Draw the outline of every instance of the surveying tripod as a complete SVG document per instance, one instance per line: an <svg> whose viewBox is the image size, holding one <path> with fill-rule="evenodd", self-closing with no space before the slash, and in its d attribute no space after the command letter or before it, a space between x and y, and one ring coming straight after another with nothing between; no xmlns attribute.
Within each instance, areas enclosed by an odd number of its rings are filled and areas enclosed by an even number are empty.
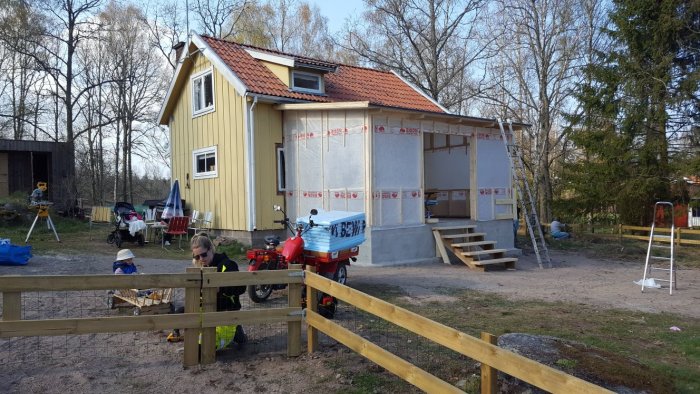
<svg viewBox="0 0 700 394"><path fill-rule="evenodd" d="M37 209L37 214L25 240L25 244L27 243L37 222L41 218L46 218L48 228L53 231L56 239L59 243L61 242L58 235L54 224L49 214L49 206L53 204L51 202L41 201L31 207Z"/></svg>

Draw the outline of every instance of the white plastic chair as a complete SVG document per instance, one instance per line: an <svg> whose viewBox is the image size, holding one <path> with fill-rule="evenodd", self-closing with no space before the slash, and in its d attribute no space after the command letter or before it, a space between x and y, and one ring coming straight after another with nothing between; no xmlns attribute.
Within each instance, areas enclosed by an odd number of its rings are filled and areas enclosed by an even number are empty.
<svg viewBox="0 0 700 394"><path fill-rule="evenodd" d="M157 209L155 208L151 208L153 209L146 209L144 213L144 221L146 225L145 238L147 240L149 239L148 236L149 227L151 227L157 223L156 219L157 213Z"/></svg>
<svg viewBox="0 0 700 394"><path fill-rule="evenodd" d="M191 229L195 235L197 232L198 225L200 221L199 217L200 213L198 210L193 210L191 215L190 218L187 230L188 234Z"/></svg>
<svg viewBox="0 0 700 394"><path fill-rule="evenodd" d="M194 231L194 235L204 230L211 231L212 227L213 216L213 212L210 211L206 211L202 219L198 220L197 225L190 228Z"/></svg>

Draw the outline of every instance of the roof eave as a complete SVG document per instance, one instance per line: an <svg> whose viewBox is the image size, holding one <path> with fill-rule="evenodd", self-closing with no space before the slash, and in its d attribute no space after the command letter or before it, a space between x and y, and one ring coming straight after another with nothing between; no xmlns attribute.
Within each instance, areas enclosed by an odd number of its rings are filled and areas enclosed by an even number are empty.
<svg viewBox="0 0 700 394"><path fill-rule="evenodd" d="M187 44L186 49L181 56L176 70L158 117L160 125L168 125L168 118L171 114L174 108L174 102L175 98L173 97L174 89L182 79L186 78L188 73L183 71L185 62L191 62L190 51L190 46L194 45L198 51L210 61L220 74L222 74L240 95L243 96L247 93L247 88L243 82L227 65L202 37L193 31ZM188 66L185 71L189 70Z"/></svg>

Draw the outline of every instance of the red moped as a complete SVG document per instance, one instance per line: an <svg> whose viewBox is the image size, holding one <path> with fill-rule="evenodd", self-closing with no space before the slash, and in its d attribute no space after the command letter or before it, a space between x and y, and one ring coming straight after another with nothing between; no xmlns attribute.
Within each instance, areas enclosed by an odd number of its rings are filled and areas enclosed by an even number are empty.
<svg viewBox="0 0 700 394"><path fill-rule="evenodd" d="M351 260L355 261L359 251L359 246L331 253L324 253L305 250L302 234L316 226L312 218L319 213L316 209L312 209L307 223L292 223L280 206L275 205L273 210L282 212L284 218L275 222L283 225L293 234L280 246L280 236L265 236L265 247L261 249L252 249L247 251L247 257L249 261L248 271L273 270L287 269L290 264L301 264L305 270L307 265L315 266L317 273L342 284L346 284L347 278L347 268ZM273 290L285 289L286 284L248 285L248 294L251 300L257 303L264 302L271 295ZM332 318L335 312L335 306L338 302L332 297L319 293L319 314Z"/></svg>

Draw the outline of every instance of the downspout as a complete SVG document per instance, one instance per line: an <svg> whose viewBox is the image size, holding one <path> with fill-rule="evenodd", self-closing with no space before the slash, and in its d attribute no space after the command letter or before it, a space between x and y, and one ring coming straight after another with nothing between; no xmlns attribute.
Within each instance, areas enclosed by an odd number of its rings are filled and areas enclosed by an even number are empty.
<svg viewBox="0 0 700 394"><path fill-rule="evenodd" d="M248 231L256 231L256 193L255 170L255 149L254 126L254 109L257 104L258 98L257 96L253 96L253 102L248 110L247 135L248 171L248 180L247 184L249 192L246 195L246 201L248 208ZM248 95L246 94L245 102L247 107L247 99Z"/></svg>

